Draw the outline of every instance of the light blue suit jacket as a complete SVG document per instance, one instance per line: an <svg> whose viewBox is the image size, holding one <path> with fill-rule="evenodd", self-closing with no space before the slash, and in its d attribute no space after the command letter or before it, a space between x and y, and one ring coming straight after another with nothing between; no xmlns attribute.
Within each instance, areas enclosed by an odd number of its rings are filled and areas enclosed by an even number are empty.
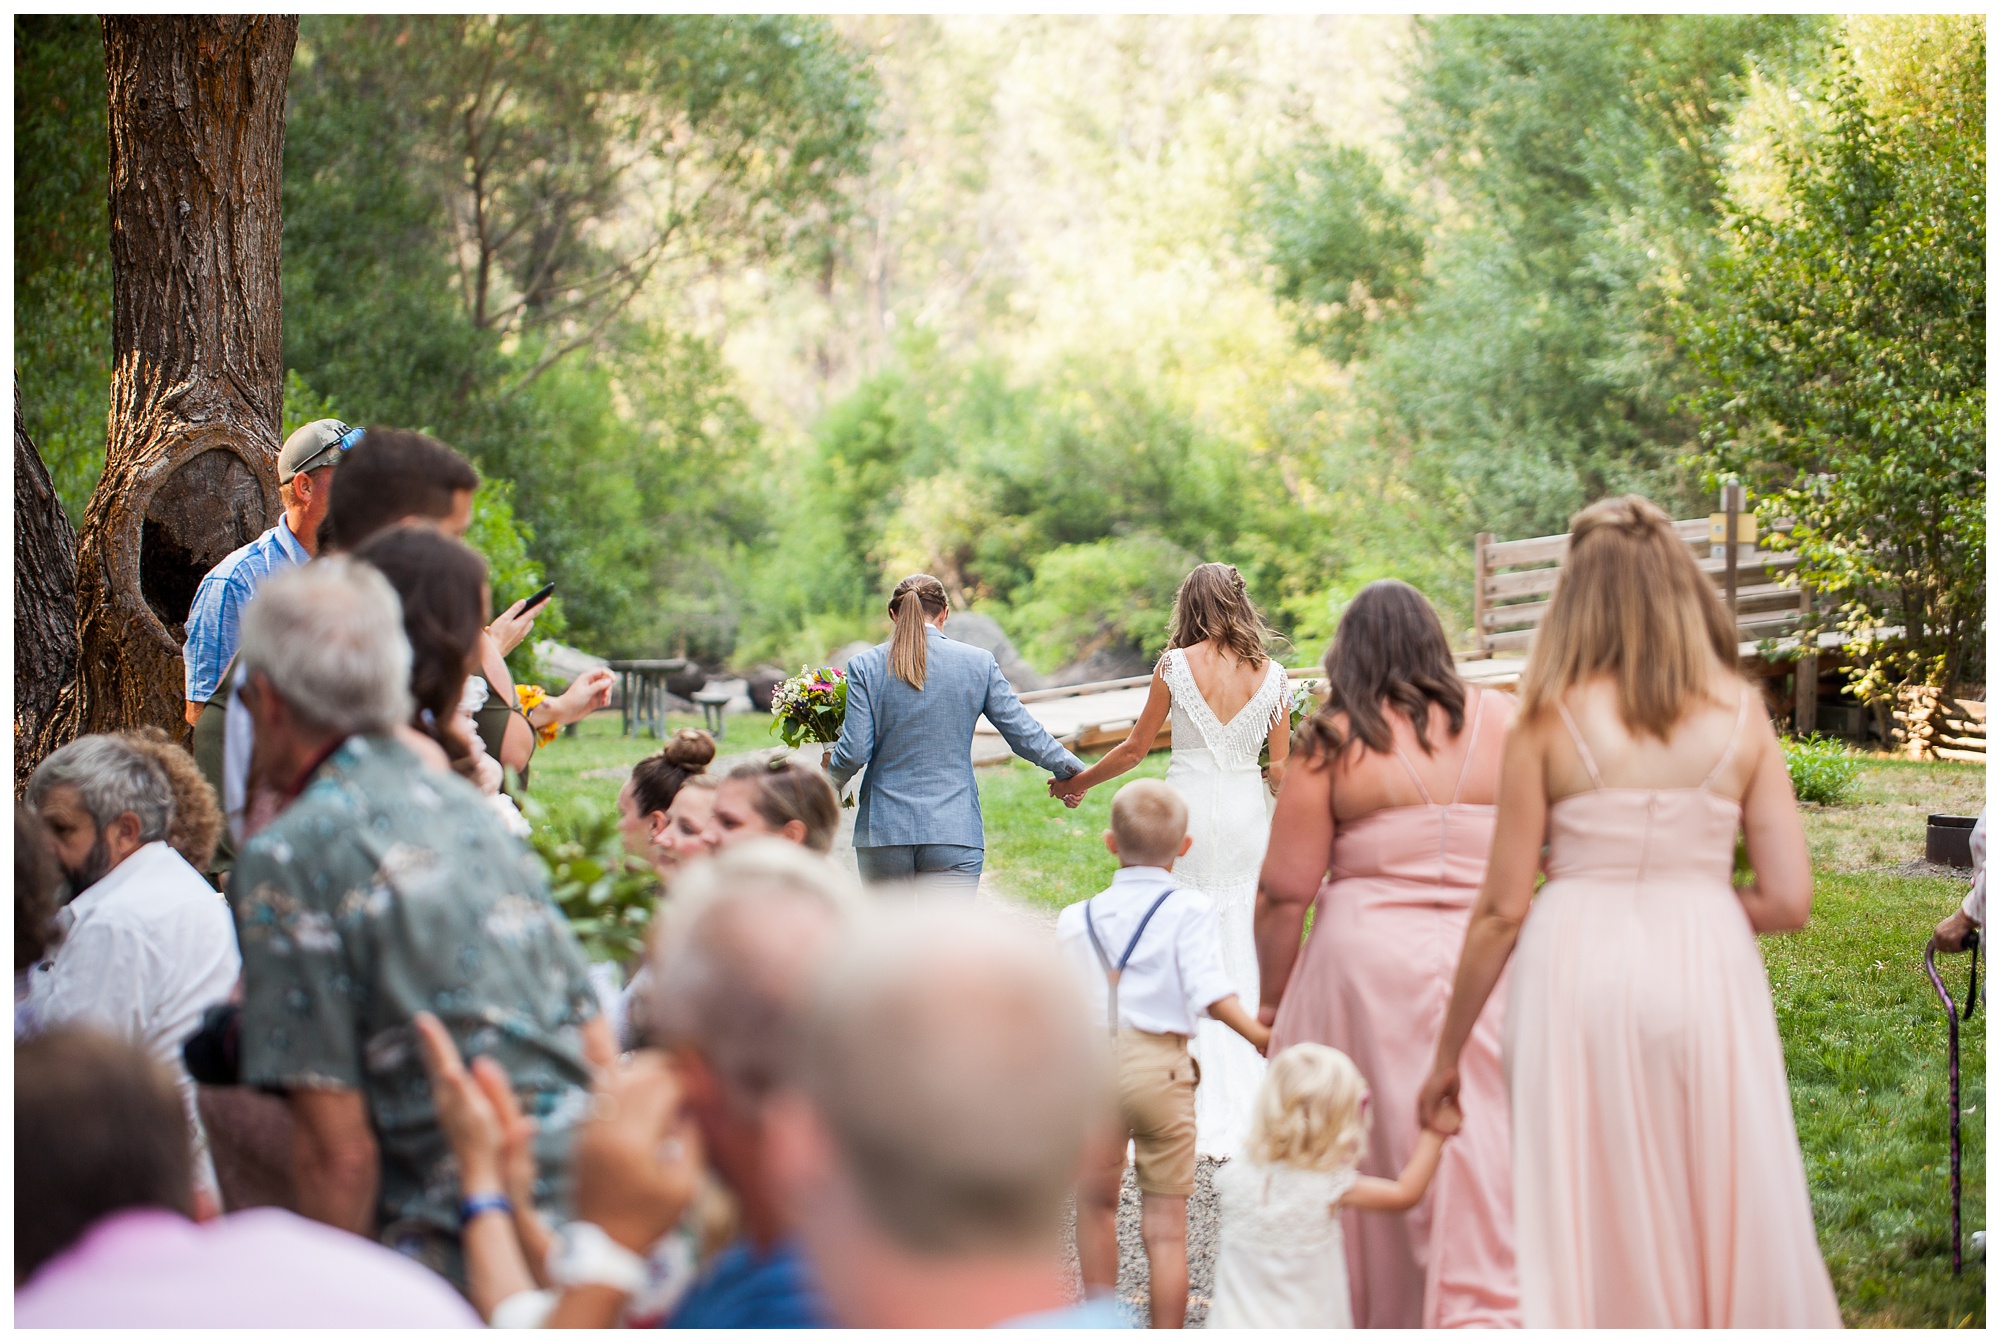
<svg viewBox="0 0 2000 1343"><path fill-rule="evenodd" d="M972 738L982 712L1019 756L1063 779L1085 767L1027 712L988 651L951 640L934 627L928 627L925 688L919 692L891 671L887 642L856 655L847 668L848 698L842 733L829 762L829 776L840 789L865 765L854 835L856 848L937 843L984 848L983 826L971 756Z"/></svg>

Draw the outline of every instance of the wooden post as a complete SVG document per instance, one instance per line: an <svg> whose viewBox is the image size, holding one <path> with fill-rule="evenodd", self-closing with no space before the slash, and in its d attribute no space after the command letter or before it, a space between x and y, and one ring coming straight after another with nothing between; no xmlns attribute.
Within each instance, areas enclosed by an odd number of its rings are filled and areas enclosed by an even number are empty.
<svg viewBox="0 0 2000 1343"><path fill-rule="evenodd" d="M1800 652L1795 664L1794 735L1802 737L1816 731L1818 674L1817 657L1818 635L1811 622L1812 600L1810 587L1802 579L1799 584L1800 598Z"/></svg>
<svg viewBox="0 0 2000 1343"><path fill-rule="evenodd" d="M1482 532L1475 536L1475 568L1474 623L1475 648L1481 650L1488 649L1485 619L1488 607L1487 584L1490 574L1487 556L1489 548L1495 541L1494 533Z"/></svg>
<svg viewBox="0 0 2000 1343"><path fill-rule="evenodd" d="M1738 623L1738 545L1739 517L1744 507L1744 493L1742 485L1732 482L1724 485L1722 492L1722 508L1725 515L1725 596L1732 628Z"/></svg>

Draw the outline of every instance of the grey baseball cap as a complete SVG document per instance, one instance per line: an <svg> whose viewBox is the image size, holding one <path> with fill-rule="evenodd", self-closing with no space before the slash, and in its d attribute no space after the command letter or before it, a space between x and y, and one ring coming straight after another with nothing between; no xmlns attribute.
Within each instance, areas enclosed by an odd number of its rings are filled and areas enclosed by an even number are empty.
<svg viewBox="0 0 2000 1343"><path fill-rule="evenodd" d="M280 484L288 482L298 473L337 463L341 454L359 440L364 431L332 417L305 424L292 433L284 443L278 458L278 477Z"/></svg>

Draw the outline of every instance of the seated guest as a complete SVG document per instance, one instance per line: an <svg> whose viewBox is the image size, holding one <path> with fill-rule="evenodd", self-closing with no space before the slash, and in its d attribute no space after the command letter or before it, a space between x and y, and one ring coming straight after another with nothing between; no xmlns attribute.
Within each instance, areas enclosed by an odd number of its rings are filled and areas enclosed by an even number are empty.
<svg viewBox="0 0 2000 1343"><path fill-rule="evenodd" d="M762 764L744 764L729 772L718 789L714 810L706 835L710 847L721 848L753 837L776 837L824 854L830 851L839 828L840 807L832 786L822 774L783 756Z"/></svg>
<svg viewBox="0 0 2000 1343"><path fill-rule="evenodd" d="M216 793L192 757L157 726L148 726L116 734L153 760L167 776L173 800L173 818L166 837L166 843L200 874L213 871L213 860L222 831L222 818Z"/></svg>
<svg viewBox="0 0 2000 1343"><path fill-rule="evenodd" d="M206 1199L214 1195L214 1177L196 1110L194 1086L181 1061L181 1043L198 1026L203 1009L230 996L241 964L227 906L207 880L165 842L174 816L172 788L164 771L138 746L116 736L91 735L73 741L42 761L29 780L26 797L47 827L72 897L60 917L64 938L51 959L33 969L29 1008L42 1027L84 1022L133 1040L166 1065L182 1091L196 1148L194 1169Z"/></svg>
<svg viewBox="0 0 2000 1343"><path fill-rule="evenodd" d="M65 1026L17 1047L14 1067L15 1163L15 1325L22 1328L439 1328L477 1325L462 1299L437 1277L377 1246L276 1209L252 1210L201 1223L191 1222L190 1153L186 1124L171 1076L140 1049L112 1037Z"/></svg>
<svg viewBox="0 0 2000 1343"><path fill-rule="evenodd" d="M17 801L15 820L15 1040L34 1034L37 1025L29 999L32 968L44 960L61 938L55 919L60 908L62 878L46 828L31 809Z"/></svg>
<svg viewBox="0 0 2000 1343"><path fill-rule="evenodd" d="M672 813L673 804L686 785L700 776L716 753L714 739L704 731L683 728L659 752L637 763L617 799L620 832L627 852L650 863L663 883L668 882L681 864L684 847L677 832L694 818L683 813L683 826L676 826ZM706 825L692 825L695 839Z"/></svg>
<svg viewBox="0 0 2000 1343"><path fill-rule="evenodd" d="M284 1091L296 1126L292 1181L299 1211L337 1227L378 1238L460 1283L460 1214L445 1144L430 1102L412 1019L419 1010L438 1013L465 1054L489 1053L507 1069L537 1125L538 1203L554 1212L566 1209L572 1125L585 1108L589 1066L614 1057L579 943L550 897L542 867L464 780L426 769L394 733L411 715L411 655L393 589L375 568L338 556L271 579L244 614L241 657L248 678L239 693L254 718L258 775L283 782L286 807L242 852L230 887L244 953L240 1064L244 1084Z"/></svg>
<svg viewBox="0 0 2000 1343"><path fill-rule="evenodd" d="M766 1105L770 1178L794 1219L836 1321L850 1328L1120 1327L1123 1315L1110 1300L1070 1303L1062 1246L1066 1209L1090 1132L1101 1126L1108 1102L1101 1022L1092 1023L1069 972L1052 944L1003 916L956 904L879 913L819 980L796 1066L800 1089L781 1092Z"/></svg>
<svg viewBox="0 0 2000 1343"><path fill-rule="evenodd" d="M558 1231L551 1261L562 1294L545 1320L551 1325L604 1328L630 1316L650 1285L646 1255L682 1222L696 1194L693 1174L660 1156L666 1139L685 1157L699 1151L735 1199L742 1234L709 1262L663 1322L671 1328L791 1328L829 1323L765 1167L764 1103L800 1046L808 987L861 899L850 877L793 847L767 842L738 845L712 862L692 866L678 879L654 948L647 1019L653 1048L636 1053L628 1068L599 1082L617 1102L597 1105L578 1133L574 1222ZM462 1173L468 1200L508 1184L505 1147L511 1109L506 1076L482 1059L467 1070L448 1040L427 1040L434 1090ZM507 1298L530 1290L537 1232L512 1235L498 1212L483 1225L468 1225L469 1275L475 1300L490 1317L505 1318ZM683 1112L694 1122L685 1134L672 1129ZM532 1172L516 1172L505 1203Z"/></svg>

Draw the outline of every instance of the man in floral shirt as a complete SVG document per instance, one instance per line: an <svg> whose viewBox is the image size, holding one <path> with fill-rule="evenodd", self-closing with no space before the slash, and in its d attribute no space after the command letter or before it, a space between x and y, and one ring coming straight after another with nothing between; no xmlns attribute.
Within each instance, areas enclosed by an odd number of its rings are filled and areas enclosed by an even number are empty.
<svg viewBox="0 0 2000 1343"><path fill-rule="evenodd" d="M512 1078L525 1110L538 1121L536 1203L559 1214L565 1208L572 1129L588 1103L589 1063L614 1054L576 939L550 898L540 865L470 785L427 766L393 735L408 715L409 654L395 597L380 574L357 560L332 558L270 580L244 613L242 649L248 679L240 693L256 721L257 771L293 799L278 818L246 844L230 886L245 967L240 1052L243 1083L284 1091L295 1121L294 1178L300 1212L390 1244L463 1284L460 1192L411 1025L415 1012L431 1011L447 1025L464 1057L490 1054Z"/></svg>

